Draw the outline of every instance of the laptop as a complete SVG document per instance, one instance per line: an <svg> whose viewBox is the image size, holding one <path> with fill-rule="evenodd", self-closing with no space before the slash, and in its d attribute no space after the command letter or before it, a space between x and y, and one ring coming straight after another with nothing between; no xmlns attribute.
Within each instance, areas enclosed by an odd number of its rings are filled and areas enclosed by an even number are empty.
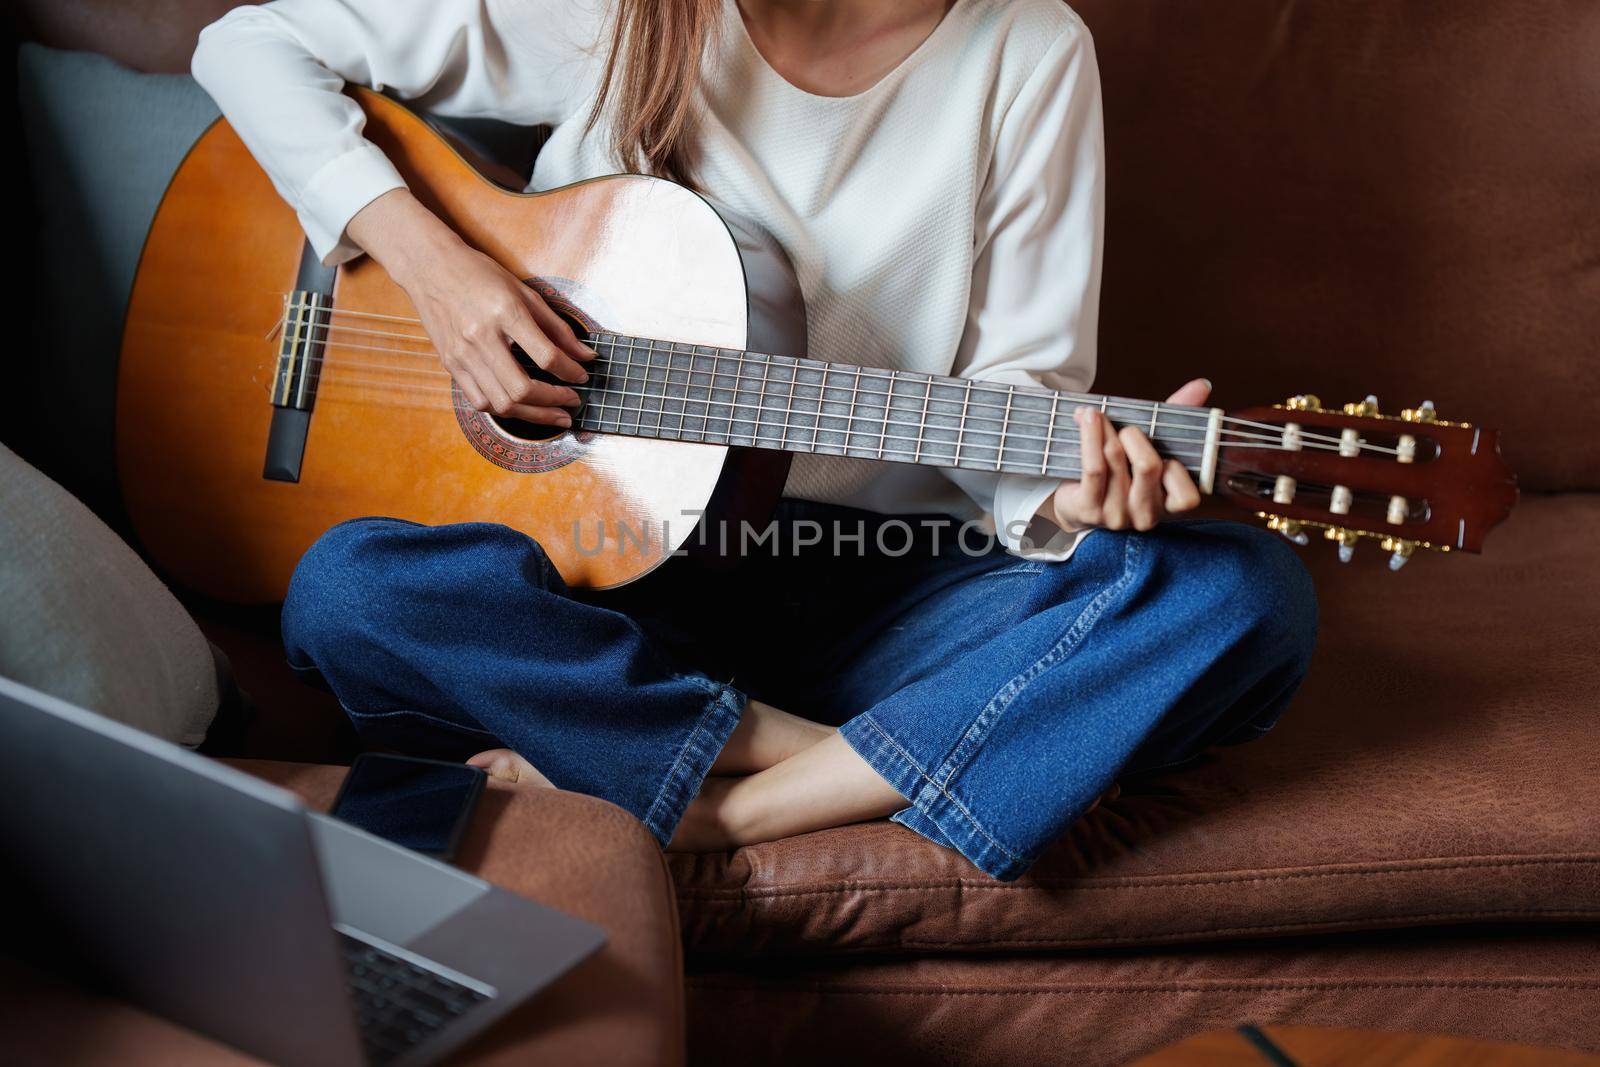
<svg viewBox="0 0 1600 1067"><path fill-rule="evenodd" d="M32 898L26 924L47 924L49 952L70 969L145 1008L273 1063L332 1067L431 1064L497 1020L604 944L602 930L305 808L295 795L191 752L0 677L0 863Z"/></svg>

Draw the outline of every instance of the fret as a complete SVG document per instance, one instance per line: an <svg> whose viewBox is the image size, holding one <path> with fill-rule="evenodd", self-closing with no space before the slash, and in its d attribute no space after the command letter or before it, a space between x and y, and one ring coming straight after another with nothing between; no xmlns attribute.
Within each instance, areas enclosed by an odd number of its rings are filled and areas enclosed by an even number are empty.
<svg viewBox="0 0 1600 1067"><path fill-rule="evenodd" d="M658 352L652 343L647 380L648 390L651 394L651 404L654 408L655 420L652 436L660 438L665 436L664 423L668 398L672 395L669 387L671 366L671 347L669 343L664 351ZM659 354L660 362L656 361Z"/></svg>
<svg viewBox="0 0 1600 1067"><path fill-rule="evenodd" d="M737 353L718 351L718 363L725 368L725 375L731 379L730 405L727 413L728 419L727 443L735 445L750 445L754 436L746 437L752 433L752 417L748 412L749 402L744 397L748 368L747 355L742 352Z"/></svg>
<svg viewBox="0 0 1600 1067"><path fill-rule="evenodd" d="M884 403L884 410L882 422L880 429L876 458L880 459L884 458L885 446L887 441L891 410L893 401L894 378L892 374L886 379L887 385Z"/></svg>
<svg viewBox="0 0 1600 1067"><path fill-rule="evenodd" d="M921 441L922 420L919 409L926 395L917 391L918 377L903 372L888 372L888 388L883 436L881 440L881 458L914 462L918 457Z"/></svg>
<svg viewBox="0 0 1600 1067"><path fill-rule="evenodd" d="M921 412L918 421L917 439L913 462L920 461L926 432L929 406L932 397L933 379L930 375L926 382Z"/></svg>
<svg viewBox="0 0 1600 1067"><path fill-rule="evenodd" d="M1050 457L1050 451L1059 405L1059 394L1052 395L1040 470L1041 475L1048 473L1048 469Z"/></svg>
<svg viewBox="0 0 1600 1067"><path fill-rule="evenodd" d="M675 436L681 439L685 438L688 399L691 383L691 360L681 352L677 345L668 345L668 368L666 394L677 402L677 424ZM681 386L673 380L674 372L681 372L683 376ZM663 400L663 409L665 412L667 400Z"/></svg>
<svg viewBox="0 0 1600 1067"><path fill-rule="evenodd" d="M760 433L762 416L766 409L766 400L767 388L770 375L770 366L769 357L762 355L755 356L761 363L762 374L758 396L757 405L756 423L752 430L752 436L756 444L762 444Z"/></svg>
<svg viewBox="0 0 1600 1067"><path fill-rule="evenodd" d="M606 388L611 372L611 367L617 356L617 339L607 336L603 342L607 350L604 361L597 361L586 389L587 397L582 413L584 426L589 429L598 430L603 428ZM602 342L597 340L597 352Z"/></svg>
<svg viewBox="0 0 1600 1067"><path fill-rule="evenodd" d="M794 411L797 365L795 360L789 357L775 356L770 358L770 365L774 368L778 385L787 385L787 396L781 399L783 415L783 423L778 432L777 448L790 448L791 419Z"/></svg>
<svg viewBox="0 0 1600 1067"><path fill-rule="evenodd" d="M712 379L699 365L699 351L693 346L684 346L682 352L687 366L688 384L686 390L686 403L691 404L690 417L699 419L699 426L690 428L691 439L703 442L709 440L711 435L710 419L712 410L710 402Z"/></svg>
<svg viewBox="0 0 1600 1067"><path fill-rule="evenodd" d="M963 398L962 383L954 380L929 377L928 413L925 417L920 444L923 461L942 466L955 466L959 458L962 427Z"/></svg>
<svg viewBox="0 0 1600 1067"><path fill-rule="evenodd" d="M821 397L818 416L818 432L814 451L825 454L849 455L850 431L851 398L854 390L853 385L847 387L843 380L849 372L835 365L825 365L821 370Z"/></svg>
<svg viewBox="0 0 1600 1067"><path fill-rule="evenodd" d="M1158 418L1161 406L1159 403L1152 403L1151 408L1151 417L1147 432L1150 439L1154 441L1157 435Z"/></svg>
<svg viewBox="0 0 1600 1067"><path fill-rule="evenodd" d="M823 368L812 360L796 360L794 373L795 383L793 390L795 396L790 417L795 429L803 435L806 430L810 431L809 441L795 440L789 445L797 450L813 452L818 451L821 417ZM803 405L810 403L811 407L808 412Z"/></svg>
<svg viewBox="0 0 1600 1067"><path fill-rule="evenodd" d="M965 384L965 392L963 396L960 420L958 424L953 460L954 464L959 467L961 463L961 451L965 432L967 415L971 397L972 383L969 379Z"/></svg>
<svg viewBox="0 0 1600 1067"><path fill-rule="evenodd" d="M999 436L995 468L998 472L1002 468L1004 454L1011 415L1012 405L1015 395L1015 390L1013 386L1007 394L1006 402Z"/></svg>
<svg viewBox="0 0 1600 1067"><path fill-rule="evenodd" d="M631 419L633 433L637 436L643 436L643 423L648 385L649 361L654 349L655 341L648 341L643 353L631 346L622 399L624 419Z"/></svg>
<svg viewBox="0 0 1600 1067"><path fill-rule="evenodd" d="M851 448L850 438L855 426L854 416L857 410L858 393L861 380L862 370L859 366L854 369L854 376L850 389L850 396L847 415L845 423L846 428L845 432L844 451L847 456Z"/></svg>
<svg viewBox="0 0 1600 1067"><path fill-rule="evenodd" d="M875 387L882 379L877 371L867 368L856 368L852 390L853 394L849 423L851 435L859 440L851 442L854 454L866 458L883 459L883 444L888 435L889 403L890 393Z"/></svg>
<svg viewBox="0 0 1600 1067"><path fill-rule="evenodd" d="M1003 408L993 387L969 380L967 384L963 429L957 466L974 469L1003 470L1000 458L1003 434L1000 416L989 413Z"/></svg>

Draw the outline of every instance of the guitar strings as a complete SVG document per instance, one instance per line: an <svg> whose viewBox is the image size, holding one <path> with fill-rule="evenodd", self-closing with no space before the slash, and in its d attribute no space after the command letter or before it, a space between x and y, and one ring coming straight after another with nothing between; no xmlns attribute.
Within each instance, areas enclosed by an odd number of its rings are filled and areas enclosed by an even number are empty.
<svg viewBox="0 0 1600 1067"><path fill-rule="evenodd" d="M445 387L415 386L373 378L366 378L345 373L345 367L356 367L392 373L422 375L428 377L450 379L449 372L435 368L408 368L375 361L340 359L333 361L333 369L338 372L336 376L323 379L324 384L344 384L393 389L437 395L452 395L452 389ZM641 399L681 400L685 402L717 406L754 408L760 412L789 413L804 415L815 414L793 407L776 407L750 401L701 399L671 394L640 394ZM1280 447L1281 438L1275 435L1256 434L1233 430L1224 430L1221 435L1237 447ZM1022 408L1013 408L1011 412L1013 425L1023 428L1050 427L1051 421L1038 422L1031 416L1042 416L1045 412ZM625 395L633 395L633 390L626 384L635 381L652 384L647 373L641 376L624 374L621 380L625 383L620 390L601 390L607 392L619 391ZM1156 425L1158 429L1190 429L1204 431L1207 425L1200 421L1190 424L1158 421ZM331 341L324 344L324 348L388 351L397 351ZM646 370L653 369L649 364L635 364L628 360L617 362L607 362L606 368L617 367ZM833 414L824 412L826 418L878 422L876 418L869 416ZM867 390L857 392L856 399L880 397L893 398L894 394ZM1168 434L1158 434L1158 440L1163 442L1189 440L1204 441L1204 435L1198 438L1175 438ZM1005 432L974 426L966 428L967 432L995 435ZM973 402L968 407L985 407L999 411L1005 411L1004 405ZM801 383L805 388L824 389L842 389L842 386L826 386ZM1311 447L1325 450L1336 450L1336 446L1313 443ZM932 413L947 418L964 417L946 412ZM817 397L805 398L825 403L842 403ZM614 374L608 374L605 380L609 383L618 377ZM327 357L316 357L314 362L326 362ZM961 403L954 400L939 400L945 404ZM944 429L959 429L959 427L934 427ZM709 386L706 388L729 388L720 386ZM748 384L750 379L737 379ZM866 431L848 431L856 434ZM714 374L732 372L708 372ZM604 398L597 403L606 403ZM1369 446L1375 449L1381 446Z"/></svg>
<svg viewBox="0 0 1600 1067"><path fill-rule="evenodd" d="M608 337L606 343L614 347L672 355L676 354L715 360L738 359L742 365L745 353L735 350L723 350L715 346L678 345L674 342L660 342L668 346L665 350L638 345L620 335L603 332L597 336ZM299 303L288 305L288 311L307 310L319 315L351 317L423 325L419 319ZM1180 415L1187 413L1196 418L1209 419L1210 409L1128 399L1110 398L1114 406L1138 410L1162 409ZM425 350L372 348L372 350L437 358L437 354L426 334L415 335L377 331L362 331L372 335L416 342L430 346ZM895 375L913 375L926 379L934 377L920 372L898 372L883 368L857 367L853 365L829 364L825 367L838 368L832 373L848 373L852 371L871 371L890 376L892 383ZM1224 415L1222 421L1273 432L1274 437L1281 435L1281 428L1271 424ZM1097 407L1109 398L1099 395L1051 391L1060 396L1085 401L1081 406ZM313 330L331 331L335 329L355 331L355 327L314 321L301 326ZM1302 438L1338 444L1339 438L1310 431L1302 431ZM1009 388L995 383L986 383L970 379L961 380L982 388ZM678 351L686 347L711 349L700 353ZM314 363L322 357L304 357ZM827 373L822 367L812 368L821 373ZM1046 391L1041 389L1033 395L1041 395ZM1004 405L984 405L998 408ZM287 316L281 326L287 324ZM280 360L289 358L285 354Z"/></svg>
<svg viewBox="0 0 1600 1067"><path fill-rule="evenodd" d="M431 341L425 334L415 335L363 329L340 324L313 322L293 326L297 338L323 330L322 347L370 351L437 359L437 354L431 347ZM1152 402L1136 401L1061 392L1053 395L1070 399L1081 397L1092 401L1079 406L1097 407L1104 411L1111 407L1151 412L1155 416L1150 425L1150 429L1206 429L1211 411L1180 405L1164 405ZM623 351L645 353L647 361L644 365L634 364L631 357L623 361L630 370L641 367L647 371L654 368L647 360L652 355L674 355L686 355L692 358L706 358L714 362L733 361L742 369L748 365L795 367L786 360L746 359L746 353L737 351L683 352L669 342L666 349L656 348L654 344L640 345L631 340L623 341L620 336L601 334L597 345L611 348L615 353ZM852 403L862 398L884 398L891 403L897 396L892 389L896 381L916 381L916 378L896 377L906 373L877 368L863 368L829 365L825 367L804 367L825 376L821 384L804 383L794 379L793 384L807 388L844 390L843 386L826 384L826 373L855 374L859 383L864 372L867 380L877 382L890 381L890 391L884 392L852 388ZM1268 435L1223 428L1220 434L1234 447L1271 447L1277 443L1282 451L1280 429L1272 425L1225 415L1222 421L1274 431ZM963 405L963 418L971 408L985 408L1004 412L1020 426L1049 427L1053 421L1036 422L1031 416L1043 416L1044 412L1026 408L1013 407L1010 403L989 403L979 400L965 399L961 401L940 398L939 403ZM328 336L333 330L411 341L430 346L427 350L401 349L328 340ZM707 388L737 388L741 385L754 386L771 383L770 377L764 376L764 383L735 371L713 370L695 370L691 367L686 373L710 374L713 384ZM335 366L358 365L393 373L407 373L450 378L449 372L441 368L404 368L376 361L341 359L335 361ZM290 310L308 310L320 315L340 315L358 318L420 324L420 320L367 312L314 307L306 304L290 305ZM1016 395L1016 387L973 380L962 380L969 396L976 389L991 395ZM1327 435L1302 432L1302 443L1328 451L1339 451L1339 439ZM1399 450L1362 441L1357 447L1364 451L1397 454ZM1158 411L1182 418L1194 418L1194 423L1162 421ZM732 376L732 386L715 386L715 379L719 374ZM747 401L710 401L725 406L750 406ZM324 363L327 356L302 357L305 363ZM936 384L933 377L919 374L926 387ZM994 434L998 432L973 426L970 432ZM869 417L828 415L829 418L852 418L878 421ZM783 408L771 408L762 404L759 410L782 412ZM1044 390L1024 394L1043 398ZM777 386L791 385L788 379L779 379ZM290 358L285 354L277 358L281 364ZM900 396L899 399L915 401L915 396ZM676 369L669 365L661 368L669 373ZM818 397L819 402L839 403ZM1245 442L1264 442L1259 445L1249 445ZM675 396L666 396L661 399L680 399ZM1130 421L1125 425L1143 425ZM280 327L288 327L287 319ZM648 383L648 372L644 379Z"/></svg>
<svg viewBox="0 0 1600 1067"><path fill-rule="evenodd" d="M712 349L706 352L682 352L676 343L664 342L668 347L664 349L655 348L653 343L641 345L621 335L602 333L595 336L605 338L600 343L616 349L626 349L649 354L680 355L710 359L714 361L735 360L742 367L746 364L745 353L737 350L722 350L712 346L682 346L690 348L698 347ZM334 329L384 338L411 341L430 346L425 350L398 349L375 346L359 346L346 343L341 347L354 348L437 359L437 354L426 334L415 335L363 329L340 324L314 322L298 325L298 329L310 333L321 330L326 334ZM1181 416L1186 415L1202 420L1209 420L1210 409L1195 408L1183 405L1160 404L1155 402L1110 398L1114 406L1140 411L1152 411L1161 410ZM893 396L892 386L896 380L916 380L911 377L899 378L895 376L913 374L926 380L933 377L916 372L898 372L883 368L856 367L852 365L829 365L838 369L832 370L816 367L805 368L823 374L831 372L836 374L874 372L874 380L882 381L875 375L888 375L891 385L890 393L868 393L869 396ZM355 317L416 324L421 325L420 320L387 315L303 304L292 304L289 310L309 310L318 315ZM1278 439L1281 433L1277 426L1224 415L1223 420L1266 430L1273 431L1273 439ZM1107 397L1059 392L1059 396L1088 400L1083 406L1101 406ZM1302 439L1320 440L1332 444L1338 443L1338 438L1312 432L1302 432ZM1016 389L1013 387L964 379L964 383L987 389ZM975 407L1004 408L1008 405L973 403ZM320 362L323 357L304 357L307 362ZM777 366L789 365L784 357L778 357ZM823 384L814 388L842 388ZM1030 394L1041 396L1046 392L1042 389ZM713 369L709 374L729 373ZM289 358L286 354L278 358L285 361ZM1367 446L1377 451L1380 446Z"/></svg>

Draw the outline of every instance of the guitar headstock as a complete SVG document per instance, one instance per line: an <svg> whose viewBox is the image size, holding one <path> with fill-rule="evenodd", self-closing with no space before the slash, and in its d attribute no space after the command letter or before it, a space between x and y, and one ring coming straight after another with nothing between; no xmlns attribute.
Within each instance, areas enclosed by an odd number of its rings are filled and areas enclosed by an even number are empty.
<svg viewBox="0 0 1600 1067"><path fill-rule="evenodd" d="M1314 395L1296 396L1283 404L1229 412L1220 439L1214 493L1252 511L1293 542L1304 545L1316 531L1337 544L1341 560L1348 561L1363 539L1380 545L1397 571L1419 547L1442 551L1480 552L1487 531L1505 519L1517 499L1516 478L1499 453L1499 432L1438 418L1430 401L1394 416L1381 414L1375 398L1326 410Z"/></svg>

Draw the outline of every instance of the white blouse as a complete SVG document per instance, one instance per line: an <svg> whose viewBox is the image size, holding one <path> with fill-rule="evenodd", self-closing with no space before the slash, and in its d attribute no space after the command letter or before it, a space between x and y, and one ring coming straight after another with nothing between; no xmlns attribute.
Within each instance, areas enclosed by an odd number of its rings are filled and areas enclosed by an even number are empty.
<svg viewBox="0 0 1600 1067"><path fill-rule="evenodd" d="M725 20L707 61L694 174L704 193L764 227L792 258L807 305L809 354L827 360L1084 392L1094 375L1103 224L1103 139L1098 71L1090 34L1060 0L958 0L929 38L871 89L843 98L803 92L772 69L752 43L734 0L726 0ZM350 219L376 196L405 184L392 164L362 134L363 114L341 91L346 81L384 89L440 115L487 117L555 128L537 160L529 189L542 190L617 171L603 124L584 134L605 51L604 0L281 0L233 11L202 33L192 69L297 213L313 246L330 265L360 254L343 234ZM991 516L1006 547L1033 559L1065 559L1079 539L1032 517L1057 483L1050 479L797 454L785 493L884 512Z"/></svg>

